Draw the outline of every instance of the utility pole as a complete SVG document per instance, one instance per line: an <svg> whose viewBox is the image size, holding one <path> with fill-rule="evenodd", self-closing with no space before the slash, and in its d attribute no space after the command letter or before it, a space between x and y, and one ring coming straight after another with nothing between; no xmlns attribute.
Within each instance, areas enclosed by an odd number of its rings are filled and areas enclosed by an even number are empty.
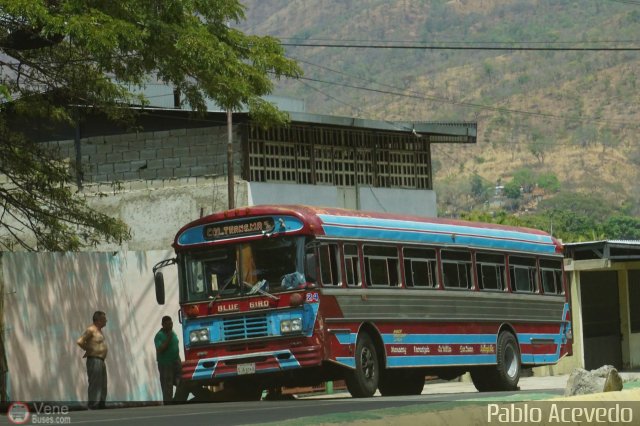
<svg viewBox="0 0 640 426"><path fill-rule="evenodd" d="M228 173L227 177L228 183L228 209L235 209L234 182L233 159L233 149L232 126L232 112L229 108L227 111L228 146L227 144L227 169Z"/></svg>

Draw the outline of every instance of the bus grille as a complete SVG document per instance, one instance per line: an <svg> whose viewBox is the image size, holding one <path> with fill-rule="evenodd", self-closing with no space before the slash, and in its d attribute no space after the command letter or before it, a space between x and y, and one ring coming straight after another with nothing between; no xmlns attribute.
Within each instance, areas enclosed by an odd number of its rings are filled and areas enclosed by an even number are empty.
<svg viewBox="0 0 640 426"><path fill-rule="evenodd" d="M260 316L253 316L229 318L223 320L223 340L227 341L232 340L255 338L268 336L267 318L265 314Z"/></svg>

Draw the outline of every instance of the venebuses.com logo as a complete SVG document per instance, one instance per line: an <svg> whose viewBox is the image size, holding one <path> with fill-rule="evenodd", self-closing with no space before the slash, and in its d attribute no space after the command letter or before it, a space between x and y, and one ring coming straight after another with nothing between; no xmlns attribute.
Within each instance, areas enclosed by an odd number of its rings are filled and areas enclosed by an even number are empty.
<svg viewBox="0 0 640 426"><path fill-rule="evenodd" d="M30 412L27 404L20 402L13 402L9 407L7 412L7 416L10 421L15 424L24 424L28 422L30 416Z"/></svg>
<svg viewBox="0 0 640 426"><path fill-rule="evenodd" d="M31 424L71 424L71 419L69 412L69 407L65 405L51 404L40 402L35 402L30 406L23 402L14 402L9 407L7 411L7 416L10 422L14 424L26 424L28 421Z"/></svg>

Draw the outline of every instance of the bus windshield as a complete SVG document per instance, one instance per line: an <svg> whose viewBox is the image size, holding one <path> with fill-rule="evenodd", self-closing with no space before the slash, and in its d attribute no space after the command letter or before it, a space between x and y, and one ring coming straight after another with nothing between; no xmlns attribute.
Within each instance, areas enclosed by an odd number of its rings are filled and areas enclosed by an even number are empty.
<svg viewBox="0 0 640 426"><path fill-rule="evenodd" d="M191 302L264 293L273 294L294 289L306 282L304 274L304 237L276 237L245 243L235 244L192 253L187 253L184 257L183 263L185 270L182 292L182 302Z"/></svg>

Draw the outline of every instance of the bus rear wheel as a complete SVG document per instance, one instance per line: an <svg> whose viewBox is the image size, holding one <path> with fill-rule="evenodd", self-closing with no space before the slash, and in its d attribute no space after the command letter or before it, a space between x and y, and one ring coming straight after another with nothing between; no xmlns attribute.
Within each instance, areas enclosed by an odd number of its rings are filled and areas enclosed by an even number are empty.
<svg viewBox="0 0 640 426"><path fill-rule="evenodd" d="M381 374L378 387L382 396L418 395L421 395L425 382L423 373L419 371L407 370L396 370L386 369Z"/></svg>
<svg viewBox="0 0 640 426"><path fill-rule="evenodd" d="M378 359L375 347L369 335L365 333L361 333L357 338L355 352L355 369L347 373L346 380L347 388L352 396L358 398L364 398L373 396L378 387L380 373Z"/></svg>
<svg viewBox="0 0 640 426"><path fill-rule="evenodd" d="M497 365L495 366L476 368L471 371L471 377L475 387L479 392L494 391L509 391L518 390L518 384L521 371L520 350L515 336L509 332L503 332L498 336L497 349Z"/></svg>

